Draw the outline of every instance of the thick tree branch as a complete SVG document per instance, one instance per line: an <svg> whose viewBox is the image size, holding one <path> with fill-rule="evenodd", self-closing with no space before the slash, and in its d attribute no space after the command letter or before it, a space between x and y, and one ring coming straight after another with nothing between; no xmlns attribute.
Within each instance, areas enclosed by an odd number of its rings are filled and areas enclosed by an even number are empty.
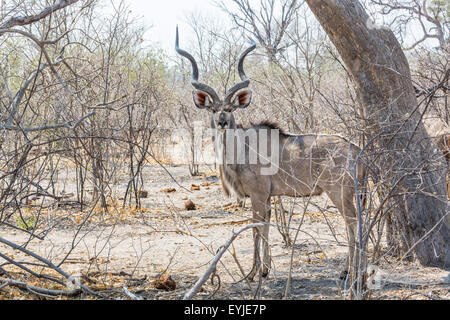
<svg viewBox="0 0 450 320"><path fill-rule="evenodd" d="M60 1L52 5L45 8L39 13L35 15L32 15L20 17L13 17L8 20L4 23L0 25L0 29L3 28L9 28L17 26L21 26L28 25L32 23L36 22L45 18L54 12L62 9L79 1L80 0L60 0Z"/></svg>

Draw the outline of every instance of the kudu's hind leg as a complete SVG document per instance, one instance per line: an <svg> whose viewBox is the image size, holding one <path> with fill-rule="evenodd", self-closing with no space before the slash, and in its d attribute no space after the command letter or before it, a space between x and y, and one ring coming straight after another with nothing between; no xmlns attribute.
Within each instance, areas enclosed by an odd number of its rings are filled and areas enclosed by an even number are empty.
<svg viewBox="0 0 450 320"><path fill-rule="evenodd" d="M349 246L348 254L343 271L341 272L340 277L341 279L345 279L350 271L351 265L352 267L354 257L356 242L357 227L356 210L353 202L354 194L346 187L338 188L326 191L326 192L330 199L336 206L343 217L345 222Z"/></svg>

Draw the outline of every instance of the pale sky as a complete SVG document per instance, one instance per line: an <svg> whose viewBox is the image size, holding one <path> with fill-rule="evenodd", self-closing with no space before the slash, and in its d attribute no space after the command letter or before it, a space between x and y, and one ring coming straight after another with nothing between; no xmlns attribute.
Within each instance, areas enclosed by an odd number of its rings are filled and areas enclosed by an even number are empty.
<svg viewBox="0 0 450 320"><path fill-rule="evenodd" d="M219 17L226 17L224 13L218 8L214 6L210 0L126 0L134 16L143 17L146 26L154 25L145 36L145 40L149 40L160 45L167 53L171 54L174 49L175 35L175 29L177 24L179 25L180 39L180 47L193 37L192 31L185 22L184 14L187 13L197 11Z"/></svg>
<svg viewBox="0 0 450 320"><path fill-rule="evenodd" d="M144 22L148 26L154 26L145 34L145 39L159 45L165 52L171 56L175 54L174 52L175 30L177 24L179 25L180 39L180 46L185 47L188 42L194 38L193 32L186 22L185 13L200 12L205 15L219 19L226 22L229 18L223 11L215 6L212 0L124 0L130 7L134 16L142 17ZM409 26L409 31L407 35L408 42L412 42L422 37L421 27L417 24ZM426 41L432 45L437 45L437 41L433 39L429 39Z"/></svg>

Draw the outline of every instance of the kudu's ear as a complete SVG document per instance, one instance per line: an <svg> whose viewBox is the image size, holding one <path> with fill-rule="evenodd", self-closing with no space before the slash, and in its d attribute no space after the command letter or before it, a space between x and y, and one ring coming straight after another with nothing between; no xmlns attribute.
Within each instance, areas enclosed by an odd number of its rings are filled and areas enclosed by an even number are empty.
<svg viewBox="0 0 450 320"><path fill-rule="evenodd" d="M205 92L200 90L194 90L193 93L193 99L196 106L201 109L208 109L208 110L212 108L212 100L210 96Z"/></svg>
<svg viewBox="0 0 450 320"><path fill-rule="evenodd" d="M245 108L250 104L251 100L252 94L251 90L247 90L249 89L245 90L242 90L237 93L234 98L232 104L233 109L240 108Z"/></svg>

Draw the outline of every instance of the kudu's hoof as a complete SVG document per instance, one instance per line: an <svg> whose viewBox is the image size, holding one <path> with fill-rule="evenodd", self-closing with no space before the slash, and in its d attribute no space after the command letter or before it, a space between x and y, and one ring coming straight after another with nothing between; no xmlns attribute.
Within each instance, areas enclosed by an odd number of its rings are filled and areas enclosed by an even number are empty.
<svg viewBox="0 0 450 320"><path fill-rule="evenodd" d="M342 280L346 280L349 274L347 270L343 270L340 274L339 279Z"/></svg>
<svg viewBox="0 0 450 320"><path fill-rule="evenodd" d="M252 271L250 271L248 275L243 278L243 279L247 279L248 281L253 282L254 280L254 276L255 278L256 273L253 269Z"/></svg>
<svg viewBox="0 0 450 320"><path fill-rule="evenodd" d="M250 274L246 277L249 281L253 282L254 280L254 276L255 278L256 273L248 273ZM261 274L261 275L263 278L267 278L267 277L269 273L269 271L263 271Z"/></svg>

